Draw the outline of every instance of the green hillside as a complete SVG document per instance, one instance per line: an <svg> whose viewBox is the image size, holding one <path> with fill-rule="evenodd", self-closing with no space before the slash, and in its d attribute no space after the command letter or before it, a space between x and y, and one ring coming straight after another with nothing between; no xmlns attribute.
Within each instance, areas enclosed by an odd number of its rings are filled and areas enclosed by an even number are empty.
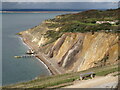
<svg viewBox="0 0 120 90"><path fill-rule="evenodd" d="M51 40L51 42L55 40L60 37L63 33L68 32L83 32L81 33L88 32L92 32L101 31L112 30L112 32L117 32L118 28L120 28L119 22L118 22L115 24L104 23L102 24L96 24L97 21L111 21L120 20L120 17L119 19L118 15L120 11L120 9L111 9L109 10L104 11L98 10L90 10L78 13L72 14L70 14L60 15L55 18L47 20L46 21L46 25L48 26L49 30L50 31L47 31L45 35L49 38L53 38L53 37L55 38ZM52 28L59 28L59 30L57 31L52 30Z"/></svg>

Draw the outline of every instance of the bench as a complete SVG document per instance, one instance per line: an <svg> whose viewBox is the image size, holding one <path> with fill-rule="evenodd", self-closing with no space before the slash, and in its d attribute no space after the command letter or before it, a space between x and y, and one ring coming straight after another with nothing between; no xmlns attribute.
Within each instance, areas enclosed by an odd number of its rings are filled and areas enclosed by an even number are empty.
<svg viewBox="0 0 120 90"><path fill-rule="evenodd" d="M90 72L88 73L80 74L80 80L82 80L88 77L93 78L95 77L95 73L94 72Z"/></svg>

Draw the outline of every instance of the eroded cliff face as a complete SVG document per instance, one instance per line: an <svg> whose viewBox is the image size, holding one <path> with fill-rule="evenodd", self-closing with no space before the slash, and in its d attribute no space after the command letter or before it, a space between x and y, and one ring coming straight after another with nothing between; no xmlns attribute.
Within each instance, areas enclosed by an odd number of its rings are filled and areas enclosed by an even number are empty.
<svg viewBox="0 0 120 90"><path fill-rule="evenodd" d="M100 32L96 32L96 33L92 35L91 33L83 33L85 34L79 33L68 33L64 34L61 38L57 40L55 44L53 46L50 53L50 56L55 59L58 63L62 67L69 71L79 71L88 69L92 67L101 66L109 64L115 64L118 59L118 47L119 49L118 40L118 35L116 34Z"/></svg>
<svg viewBox="0 0 120 90"><path fill-rule="evenodd" d="M48 39L39 35L40 34L34 36L34 34L28 33L27 31L23 33L27 35L31 38L28 39L32 42L30 43L38 44L36 45L40 48L40 52L41 52L45 53L48 57L53 59L56 63L57 62L60 67L62 67L68 72L80 71L88 69L94 67L98 66L102 66L110 64L113 64L117 62L119 54L118 50L119 46L119 37L117 33L111 33L99 32L95 32L93 35L91 32L85 33L65 33L59 38L54 42L46 45L47 46L40 46L40 43L47 43ZM39 37L39 39L35 39L38 37Z"/></svg>

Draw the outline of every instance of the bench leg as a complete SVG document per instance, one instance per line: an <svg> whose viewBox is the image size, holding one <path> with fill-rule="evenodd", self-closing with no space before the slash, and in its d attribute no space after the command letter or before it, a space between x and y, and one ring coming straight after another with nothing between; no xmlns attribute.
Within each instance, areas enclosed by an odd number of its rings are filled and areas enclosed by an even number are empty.
<svg viewBox="0 0 120 90"><path fill-rule="evenodd" d="M83 77L80 77L80 80L83 80Z"/></svg>
<svg viewBox="0 0 120 90"><path fill-rule="evenodd" d="M94 77L92 73L90 76L93 80Z"/></svg>

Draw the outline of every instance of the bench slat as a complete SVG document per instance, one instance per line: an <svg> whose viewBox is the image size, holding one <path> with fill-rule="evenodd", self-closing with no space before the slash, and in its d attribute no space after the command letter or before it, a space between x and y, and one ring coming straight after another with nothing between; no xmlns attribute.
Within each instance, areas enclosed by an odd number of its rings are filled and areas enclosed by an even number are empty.
<svg viewBox="0 0 120 90"><path fill-rule="evenodd" d="M94 72L90 72L88 73L80 74L80 76L88 75L95 74Z"/></svg>

